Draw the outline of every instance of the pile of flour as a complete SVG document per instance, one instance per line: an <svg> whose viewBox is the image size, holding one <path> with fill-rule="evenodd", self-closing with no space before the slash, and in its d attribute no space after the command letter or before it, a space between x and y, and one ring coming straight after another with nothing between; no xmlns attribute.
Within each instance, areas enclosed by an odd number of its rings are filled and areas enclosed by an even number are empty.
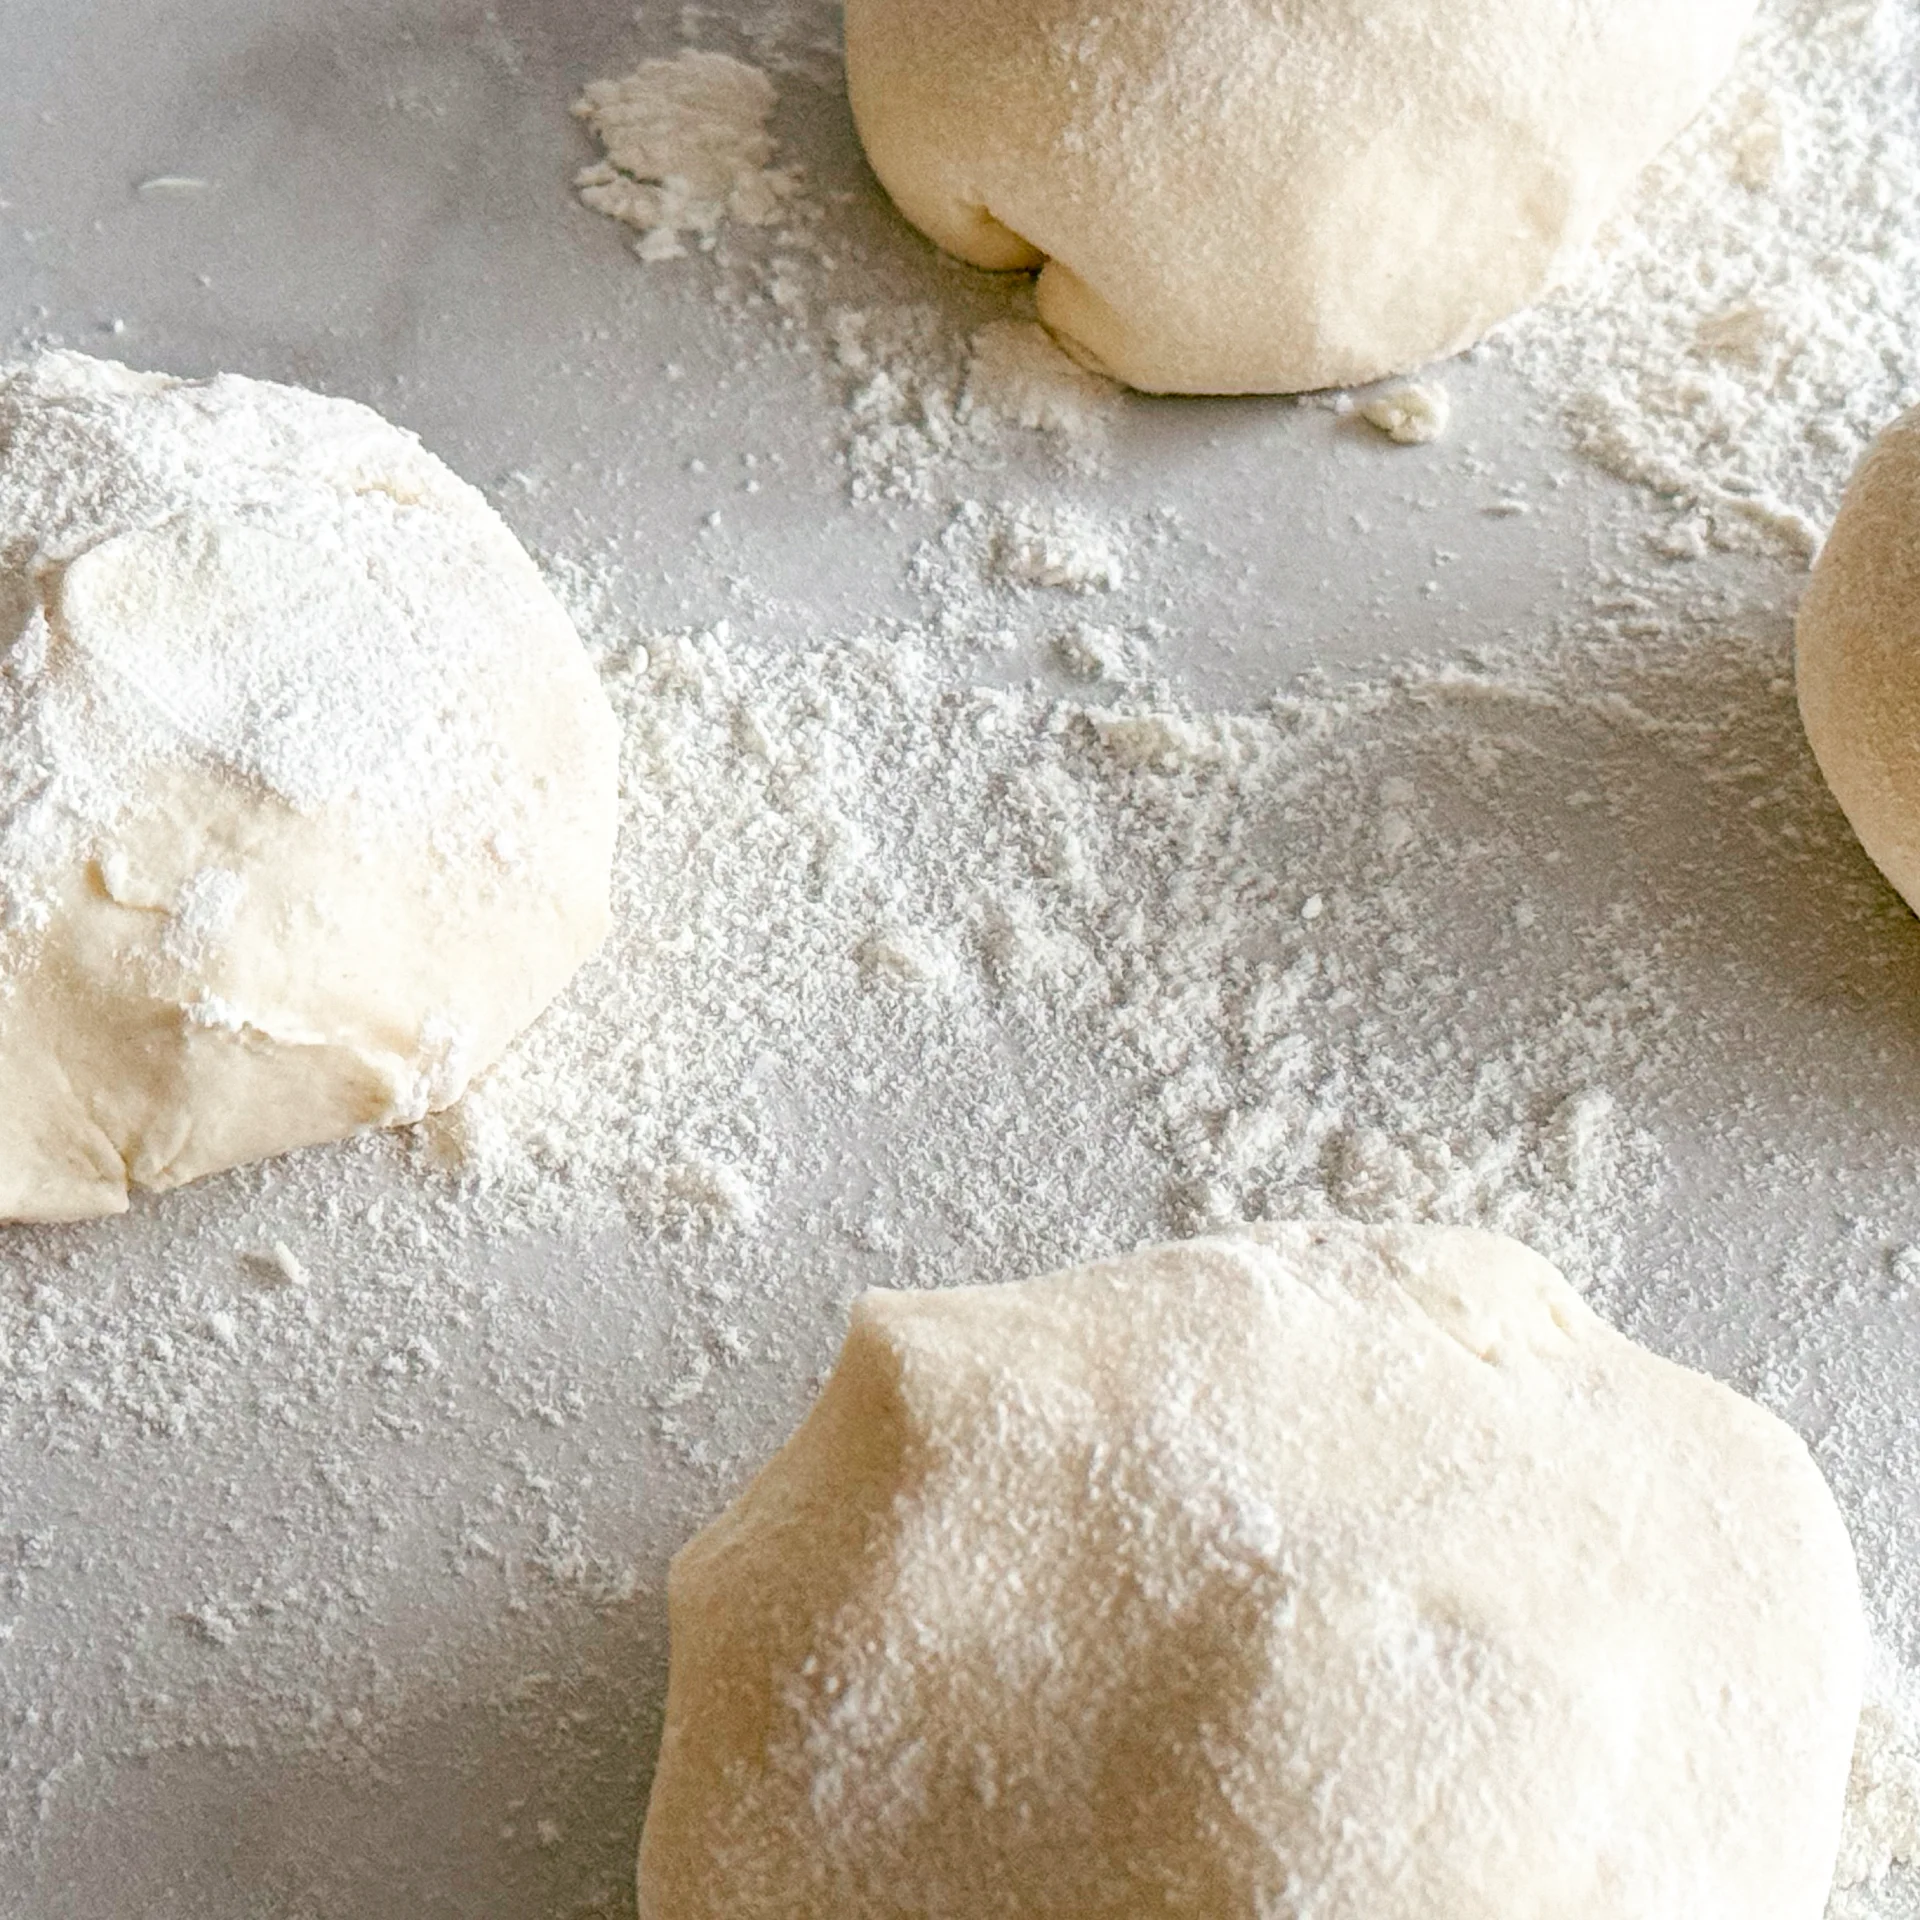
<svg viewBox="0 0 1920 1920"><path fill-rule="evenodd" d="M575 181L585 204L641 230L634 250L647 262L683 257L682 234L691 234L710 248L716 231L726 220L761 226L774 224L800 184L797 171L770 167L775 144L765 125L777 99L774 86L761 70L721 53L687 50L674 59L647 61L623 78L593 82L573 108L603 146L606 158L581 170Z"/></svg>

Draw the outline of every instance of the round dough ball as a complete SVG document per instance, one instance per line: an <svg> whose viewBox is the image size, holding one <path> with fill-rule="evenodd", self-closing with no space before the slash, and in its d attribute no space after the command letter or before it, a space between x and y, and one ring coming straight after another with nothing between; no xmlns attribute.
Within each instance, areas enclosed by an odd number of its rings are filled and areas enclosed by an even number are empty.
<svg viewBox="0 0 1920 1920"><path fill-rule="evenodd" d="M1040 316L1078 354L1133 386L1167 392L1299 391L1401 374L1465 346L1556 282L1645 163L1693 117L1730 64L1754 0L1265 0L846 0L846 61L854 117L873 168L905 216L948 251L985 268L1040 267Z"/></svg>
<svg viewBox="0 0 1920 1920"><path fill-rule="evenodd" d="M1818 559L1797 623L1797 685L1802 719L1820 769L1867 852L1908 903L1920 912L1920 407L1883 431L1851 481L1834 527Z"/></svg>
<svg viewBox="0 0 1920 1920"><path fill-rule="evenodd" d="M1315 1920L1674 1920L1819 1920L1834 1863L1866 1647L1847 1533L1798 1438L1761 1408L1611 1332L1543 1260L1503 1237L1458 1230L1293 1226L1161 1248L1022 1285L862 1298L836 1373L800 1430L732 1508L676 1557L670 1579L672 1655L666 1729L638 1864L643 1920L1199 1916L1312 1915Z"/></svg>
<svg viewBox="0 0 1920 1920"><path fill-rule="evenodd" d="M129 1185L159 1188L365 1126L406 1123L455 1100L599 944L607 925L618 760L615 721L575 632L528 557L479 493L366 407L241 378L189 383L57 352L0 373L0 1218L57 1221L125 1210Z"/></svg>

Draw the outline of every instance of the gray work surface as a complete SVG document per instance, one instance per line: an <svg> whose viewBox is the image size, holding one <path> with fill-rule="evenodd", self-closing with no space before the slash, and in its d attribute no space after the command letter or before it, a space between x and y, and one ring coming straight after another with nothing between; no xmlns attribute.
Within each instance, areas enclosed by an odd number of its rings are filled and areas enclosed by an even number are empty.
<svg viewBox="0 0 1920 1920"><path fill-rule="evenodd" d="M818 1232L795 1252L793 1285L662 1437L695 1309L677 1290L726 1280L725 1241L691 1252L636 1223L575 1237L558 1228L435 1249L432 1379L402 1394L382 1358L408 1352L407 1278L336 1288L317 1264L294 1369L310 1391L318 1352L338 1356L335 1395L288 1410L272 1350L200 1371L175 1431L3 1361L0 1392L0 1913L13 1920L279 1915L382 1920L623 1914L664 1684L666 1556L790 1427L836 1347L851 1287L887 1276ZM928 610L908 563L954 502L849 498L844 388L819 341L783 330L777 306L720 310L721 262L646 264L570 191L593 146L567 110L583 84L683 42L774 57L782 154L804 163L853 305L908 296L976 322L1004 309L1006 293L936 260L865 174L838 89L831 12L661 11L555 0L0 0L0 339L9 355L47 341L187 375L229 370L360 398L408 428L491 497L536 554L618 567L617 598L638 631L733 621L770 649ZM1639 796L1574 862L1523 876L1548 918L1616 895L1659 934L1669 1068L1630 1097L1663 1176L1610 1222L1620 1256L1599 1304L1637 1337L1761 1395L1814 1443L1854 1524L1882 1636L1910 1664L1920 1654L1903 1543L1920 1517L1920 1428L1900 1407L1920 1378L1920 1300L1897 1256L1920 1236L1911 1144L1920 1091L1920 930L1877 879L1810 774L1787 679L1799 561L1710 554L1677 590L1693 606L1728 605L1776 663L1712 693L1745 758L1728 768L1676 754L1671 726L1621 727L1579 775ZM1186 532L1154 557L1134 599L1178 699L1252 705L1303 673L1455 658L1585 620L1617 568L1643 564L1656 509L1570 452L1551 406L1486 355L1444 370L1456 421L1438 448L1392 449L1353 418L1281 401L1129 402L1101 475L1072 479L1073 494L1139 520L1170 504ZM138 1370L112 1343L162 1290L227 1339L265 1249L317 1243L304 1209L332 1163L322 1151L294 1179L249 1172L60 1233L0 1229L0 1293L14 1338L51 1316L55 1367ZM1464 886L1435 946L1468 957L1510 931L1486 886ZM332 1247L405 1165L342 1154ZM1017 1278L965 1243L952 1279ZM1594 692L1630 702L1596 648ZM1018 653L977 671L1018 679Z"/></svg>

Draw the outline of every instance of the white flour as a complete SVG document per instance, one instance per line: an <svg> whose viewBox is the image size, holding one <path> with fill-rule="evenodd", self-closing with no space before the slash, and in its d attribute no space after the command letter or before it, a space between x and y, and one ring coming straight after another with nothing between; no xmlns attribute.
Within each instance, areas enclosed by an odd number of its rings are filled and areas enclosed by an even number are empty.
<svg viewBox="0 0 1920 1920"><path fill-rule="evenodd" d="M1030 317L991 320L968 339L931 308L909 305L888 309L834 309L827 317L827 342L836 366L850 378L845 402L850 493L856 501L902 501L925 505L944 498L968 471L992 464L1011 433L1039 434L1067 474L1093 474L1102 470L1111 426L1122 405L1122 390L1077 366Z"/></svg>
<svg viewBox="0 0 1920 1920"><path fill-rule="evenodd" d="M1110 594L1127 585L1132 567L1133 537L1122 518L1072 503L1030 499L990 503L971 498L959 500L938 539L925 544L912 562L910 577L940 605L943 624L963 626L989 610L981 590L997 586L1016 589L1058 589L1077 595Z"/></svg>
<svg viewBox="0 0 1920 1920"><path fill-rule="evenodd" d="M781 1185L806 1176L781 1113L792 1089L862 1131L863 1086L899 1080L942 1088L951 1148L994 1167L1005 1153L1004 1051L1016 1034L1035 1087L1135 1089L1106 1120L1160 1169L1161 1192L1131 1199L1110 1226L1089 1215L1088 1240L1326 1208L1368 1217L1468 1218L1521 1233L1583 1273L1614 1261L1608 1214L1655 1174L1655 1155L1619 1110L1659 1022L1647 960L1625 940L1549 991L1555 1013L1494 1071L1451 1061L1436 1029L1432 1056L1395 1062L1369 1048L1370 1010L1448 964L1422 951L1422 874L1432 872L1429 777L1455 760L1497 779L1503 710L1530 697L1496 680L1441 681L1415 696L1375 689L1239 715L1183 713L1147 683L1075 700L1050 689L956 688L922 635L875 634L774 654L717 630L609 646L610 678L629 716L631 805L615 941L499 1072L433 1131L493 1208L623 1206L670 1225L749 1223ZM1510 992L1537 1002L1518 932ZM884 1212L857 1225L918 1256ZM901 1164L888 1175L912 1191L942 1177Z"/></svg>
<svg viewBox="0 0 1920 1920"><path fill-rule="evenodd" d="M695 232L724 277L715 300L729 319L771 308L785 327L797 328L843 376L849 487L855 500L927 503L941 497L954 477L995 463L1009 436L1038 435L1056 451L1064 471L1099 471L1122 390L1073 362L1031 316L1031 292L1004 281L998 304L1015 308L969 334L940 309L915 302L845 305L849 241L824 232L825 206L806 191L800 169L769 166L776 148L764 125L777 99L767 74L722 54L686 51L673 60L648 60L626 78L593 83L575 109L607 148L607 159L582 170L577 181L585 204L643 230L635 250L647 261L681 256L680 232ZM734 251L725 243L727 225L776 229L764 251Z"/></svg>
<svg viewBox="0 0 1920 1920"><path fill-rule="evenodd" d="M772 83L760 70L719 53L687 50L674 59L646 61L624 78L593 82L573 108L605 148L606 159L582 169L575 182L585 203L642 231L634 250L647 262L682 257L681 234L693 233L708 247L724 220L764 226L776 222L800 183L797 171L769 167L775 144L765 125L777 97Z"/></svg>
<svg viewBox="0 0 1920 1920"><path fill-rule="evenodd" d="M984 413L1022 428L1059 435L1084 463L1098 446L1117 407L1121 391L1112 382L1081 367L1066 356L1037 321L1009 319L992 322L974 334L960 409L963 416Z"/></svg>
<svg viewBox="0 0 1920 1920"><path fill-rule="evenodd" d="M1920 17L1909 0L1768 0L1737 69L1700 122L1655 164L1578 285L1503 330L1505 351L1544 397L1563 410L1578 445L1605 466L1662 494L1707 537L1726 544L1776 543L1803 555L1817 547L1853 465L1879 428L1920 397L1913 328L1920 305Z"/></svg>

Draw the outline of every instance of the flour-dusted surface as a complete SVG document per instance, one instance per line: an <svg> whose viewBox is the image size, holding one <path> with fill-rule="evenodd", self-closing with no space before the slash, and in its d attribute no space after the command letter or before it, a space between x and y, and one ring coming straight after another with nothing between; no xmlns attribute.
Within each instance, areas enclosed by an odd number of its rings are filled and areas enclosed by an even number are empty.
<svg viewBox="0 0 1920 1920"><path fill-rule="evenodd" d="M1804 557L1817 547L1851 469L1879 428L1920 398L1911 316L1920 305L1920 21L1905 0L1767 0L1732 78L1699 122L1649 170L1630 209L1614 223L1589 270L1563 295L1508 327L1504 349L1549 405L1563 414L1578 446L1615 471L1658 492L1675 511L1678 541L1763 542Z"/></svg>
<svg viewBox="0 0 1920 1920"><path fill-rule="evenodd" d="M1427 671L1408 682L1288 695L1249 711L1198 711L1136 668L1089 689L1058 669L1023 687L954 681L952 651L922 629L816 636L806 648L771 657L725 623L695 633L599 636L630 741L616 934L583 983L472 1097L427 1130L434 1154L466 1181L484 1218L572 1219L601 1210L676 1227L755 1228L782 1192L826 1181L854 1138L875 1189L843 1221L913 1276L938 1274L944 1251L912 1223L928 1205L969 1215L981 1250L1024 1243L1037 1212L1083 1206L1078 1244L1301 1211L1470 1220L1520 1233L1588 1276L1617 1273L1623 1209L1659 1186L1661 1153L1631 1118L1632 1092L1672 1052L1655 914L1628 907L1583 932L1542 928L1526 872L1603 826L1598 792L1578 790L1529 823L1500 806L1529 718L1544 709L1570 750L1607 756L1617 744L1607 694L1569 691L1574 662ZM1466 889L1501 930L1461 982L1441 897ZM1489 835L1460 870L1459 814ZM1085 645L1063 589L1058 639ZM1103 1152L1129 1155L1123 1178L1093 1164ZM1047 1138L1073 1157L1030 1164ZM1470 1049L1451 1038L1463 1018L1481 1030Z"/></svg>
<svg viewBox="0 0 1920 1920"><path fill-rule="evenodd" d="M1920 937L1828 804L1801 743L1785 672L1795 565L1734 554L1591 468L1493 355L1441 372L1454 415L1437 444L1397 448L1350 409L1138 401L1049 356L1022 289L941 265L876 201L843 119L831 11L796 3L725 15L409 0L381 10L227 0L180 10L29 0L0 75L0 299L9 351L45 338L195 375L220 366L367 400L486 489L580 614L628 732L617 945L452 1129L313 1153L140 1206L123 1222L0 1238L0 1700L8 1899L29 1920L143 1903L155 1916L624 1916L665 1671L663 1568L803 1411L861 1286L1029 1273L1246 1210L1508 1221L1543 1241L1634 1336L1758 1394L1812 1442L1854 1529L1885 1665L1848 1856L1866 1873L1914 1843L1900 1668L1916 1663L1920 1225L1910 1181ZM579 205L571 180L601 155L570 103L690 44L768 75L770 169L802 169L777 221L680 232L685 258L636 262L632 229ZM1848 1914L1912 1912L1899 1867Z"/></svg>

